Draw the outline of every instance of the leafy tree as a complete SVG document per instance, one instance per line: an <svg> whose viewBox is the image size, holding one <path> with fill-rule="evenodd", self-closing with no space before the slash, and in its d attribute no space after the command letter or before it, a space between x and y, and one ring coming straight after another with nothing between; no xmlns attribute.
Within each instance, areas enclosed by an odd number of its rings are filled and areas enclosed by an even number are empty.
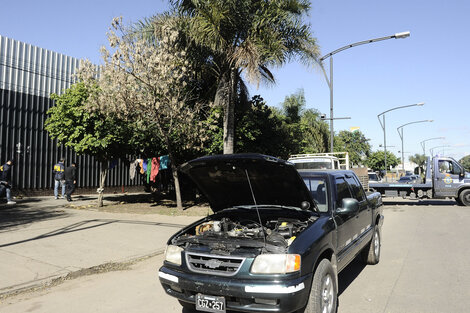
<svg viewBox="0 0 470 313"><path fill-rule="evenodd" d="M235 153L253 152L277 156L283 158L287 158L293 148L293 141L290 135L288 126L285 122L285 117L279 114L269 107L260 96L254 96L250 102L250 106L244 109L237 107L235 111L236 121L236 130L235 134L236 138ZM208 154L221 153L223 149L222 108L215 106L206 122L206 126L210 132L209 137L212 139L207 142L206 153Z"/></svg>
<svg viewBox="0 0 470 313"><path fill-rule="evenodd" d="M245 84L242 79L242 73L251 82L258 84L262 81L274 82L274 77L268 67L280 66L297 57L306 62L317 60L318 54L316 40L312 37L309 25L302 22L303 16L309 11L310 3L306 0L294 0L290 1L278 0L267 1L257 0L172 0L174 7L183 16L189 20L186 24L186 35L190 41L209 53L204 61L211 65L216 78L216 87L214 103L224 108L223 138L224 148L224 153L233 153L235 133L235 105L239 99L247 96Z"/></svg>
<svg viewBox="0 0 470 313"><path fill-rule="evenodd" d="M97 90L96 84L92 84L88 87L83 83L75 83L61 95L54 94L50 96L55 102L55 106L51 107L47 112L48 116L45 123L45 128L51 137L56 139L67 147L71 148L78 154L87 154L95 157L101 164L100 183L98 203L99 207L103 205L103 192L108 169L108 162L115 158L123 157L128 151L129 147L125 145L129 138L129 125L125 122L112 115L107 116L97 111L88 111L85 105L90 93Z"/></svg>
<svg viewBox="0 0 470 313"><path fill-rule="evenodd" d="M345 151L349 153L349 157L351 165L361 165L365 164L367 159L371 153L371 147L369 141L361 131L357 130L352 132L350 131L340 131L336 137L335 135L334 146L335 151Z"/></svg>
<svg viewBox="0 0 470 313"><path fill-rule="evenodd" d="M303 112L300 123L302 140L301 145L301 153L322 153L328 151L329 141L329 129L327 123L321 119L319 111L314 109L310 109Z"/></svg>
<svg viewBox="0 0 470 313"><path fill-rule="evenodd" d="M367 164L372 170L376 171L380 171L384 169L385 165L384 151L380 150L375 152L371 153L367 160ZM393 167L397 166L400 162L399 158L397 158L394 154L389 151L387 151L387 165Z"/></svg>
<svg viewBox="0 0 470 313"><path fill-rule="evenodd" d="M468 155L466 156L461 159L460 159L459 163L465 168L465 170L470 172L470 155Z"/></svg>
<svg viewBox="0 0 470 313"><path fill-rule="evenodd" d="M174 28L167 28L163 30L160 38L153 42L129 34L122 24L121 19L114 19L112 29L107 36L112 50L102 49L104 65L101 69L98 81L100 90L92 95L89 100L89 104L92 109L98 110L130 120L145 126L146 131L153 131L152 136L159 138L169 155L175 187L177 207L182 208L181 195L177 167L179 155L184 151L202 148L202 144L207 138L202 128L201 113L204 104L195 101L193 93L193 83L195 75L188 60L186 51L177 46L178 30ZM89 81L94 74L90 65L81 67L80 73L85 81Z"/></svg>
<svg viewBox="0 0 470 313"><path fill-rule="evenodd" d="M424 170L424 167L426 164L427 157L423 154L416 154L412 156L409 156L409 161L418 165L418 174L421 175L421 174Z"/></svg>
<svg viewBox="0 0 470 313"><path fill-rule="evenodd" d="M292 142L290 152L289 154L302 153L315 153L327 151L329 133L328 126L320 117L320 113L314 109L305 110L306 102L303 89L299 89L296 93L285 97L280 114L284 115L286 124L289 130L290 136Z"/></svg>

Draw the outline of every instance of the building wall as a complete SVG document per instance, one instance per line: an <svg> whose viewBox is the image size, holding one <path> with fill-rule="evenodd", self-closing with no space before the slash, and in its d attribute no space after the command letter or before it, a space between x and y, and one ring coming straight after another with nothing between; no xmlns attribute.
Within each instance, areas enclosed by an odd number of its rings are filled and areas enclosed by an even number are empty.
<svg viewBox="0 0 470 313"><path fill-rule="evenodd" d="M37 47L15 40L0 36L0 161L2 165L9 158L14 158L13 176L14 186L19 189L29 190L40 189L48 189L53 187L52 167L62 156L66 159L66 166L72 162L78 163L78 187L97 187L99 183L100 164L92 157L86 155L78 156L70 149L58 144L55 140L51 140L44 128L47 110L54 104L49 95L53 93L60 94L72 84L73 74L80 63L78 59ZM120 160L117 166L109 172L107 186L126 186L139 184L135 181L130 181L128 172L129 167Z"/></svg>

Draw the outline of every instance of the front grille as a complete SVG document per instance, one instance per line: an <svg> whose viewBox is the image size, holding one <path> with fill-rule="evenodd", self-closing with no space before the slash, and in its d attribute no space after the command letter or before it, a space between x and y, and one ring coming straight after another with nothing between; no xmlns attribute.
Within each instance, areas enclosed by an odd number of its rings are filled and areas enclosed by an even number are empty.
<svg viewBox="0 0 470 313"><path fill-rule="evenodd" d="M186 252L186 262L190 270L194 272L226 276L233 276L238 272L246 258L227 256L219 256Z"/></svg>

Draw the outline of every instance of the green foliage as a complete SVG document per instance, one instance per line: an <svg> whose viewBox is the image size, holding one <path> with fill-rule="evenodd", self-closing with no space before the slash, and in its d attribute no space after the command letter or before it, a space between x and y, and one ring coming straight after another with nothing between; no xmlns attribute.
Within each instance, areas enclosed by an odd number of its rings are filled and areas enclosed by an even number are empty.
<svg viewBox="0 0 470 313"><path fill-rule="evenodd" d="M329 137L328 124L320 119L320 112L314 109L305 110L306 102L303 89L300 89L295 93L286 97L282 105L282 109L279 114L283 115L286 126L289 130L289 135L291 142L289 154L306 153L315 153L326 152L328 148Z"/></svg>
<svg viewBox="0 0 470 313"><path fill-rule="evenodd" d="M55 101L55 105L48 110L48 117L45 123L45 128L51 137L56 139L61 143L68 147L72 148L77 154L86 154L94 156L101 160L109 160L113 158L123 156L129 150L126 144L128 137L128 124L119 119L107 116L95 111L90 111L85 108L85 103L90 93L83 83L75 83L61 95L54 94L50 97Z"/></svg>
<svg viewBox="0 0 470 313"><path fill-rule="evenodd" d="M344 151L348 152L349 154L350 163L354 166L360 165L364 165L367 159L371 153L371 147L369 141L361 131L357 130L352 132L350 131L340 131L338 135L335 136L334 143L334 150L343 152Z"/></svg>
<svg viewBox="0 0 470 313"><path fill-rule="evenodd" d="M418 165L418 167L414 170L415 174L420 174L424 171L424 167L426 164L427 157L423 154L416 154L412 156L409 156L409 161Z"/></svg>
<svg viewBox="0 0 470 313"><path fill-rule="evenodd" d="M468 155L466 156L461 159L460 159L459 163L465 168L465 171L469 171L470 173L470 155Z"/></svg>
<svg viewBox="0 0 470 313"><path fill-rule="evenodd" d="M242 71L249 82L258 84L262 81L269 82L274 82L274 77L269 68L273 66L280 66L295 58L299 58L307 63L315 61L319 55L316 39L312 37L309 25L304 23L303 18L307 13L310 7L310 2L305 0L282 1L244 0L176 0L172 1L174 8L179 14L182 21L181 25L188 43L198 47L200 53L196 53L199 57L203 57L204 63L211 65L213 74L217 80L216 90L214 94L214 103L224 108L224 152L233 151L234 134L233 127L235 119L234 109L235 103L248 98L245 86L241 76ZM189 49L191 53L197 49Z"/></svg>
<svg viewBox="0 0 470 313"><path fill-rule="evenodd" d="M384 170L385 164L384 153L385 152L381 150L371 153L367 160L367 163L368 167L375 171L379 171ZM397 158L394 154L389 151L387 151L387 166L391 166L393 167L397 166L400 162L399 158Z"/></svg>
<svg viewBox="0 0 470 313"><path fill-rule="evenodd" d="M250 102L248 108L237 107L235 114L236 118L236 140L235 153L249 152L267 154L283 158L287 158L291 152L295 147L294 135L292 133L296 129L292 129L285 121L285 117L268 106L260 96L254 96ZM205 147L205 153L210 154L217 154L222 153L223 147L223 131L222 127L223 121L223 109L219 107L214 107L205 123L207 129L209 129L211 139Z"/></svg>

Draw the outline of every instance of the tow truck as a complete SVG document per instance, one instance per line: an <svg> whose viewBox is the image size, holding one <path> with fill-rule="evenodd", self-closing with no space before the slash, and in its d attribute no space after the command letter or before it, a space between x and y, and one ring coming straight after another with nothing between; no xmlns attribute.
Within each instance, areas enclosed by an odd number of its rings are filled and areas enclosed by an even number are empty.
<svg viewBox="0 0 470 313"><path fill-rule="evenodd" d="M370 184L369 187L374 190L381 193L385 197L398 197L414 199L437 199L454 198L459 205L470 206L470 173L466 172L464 168L461 164L451 157L436 156L431 159L429 156L427 159L424 179L420 179L415 183L378 183Z"/></svg>

